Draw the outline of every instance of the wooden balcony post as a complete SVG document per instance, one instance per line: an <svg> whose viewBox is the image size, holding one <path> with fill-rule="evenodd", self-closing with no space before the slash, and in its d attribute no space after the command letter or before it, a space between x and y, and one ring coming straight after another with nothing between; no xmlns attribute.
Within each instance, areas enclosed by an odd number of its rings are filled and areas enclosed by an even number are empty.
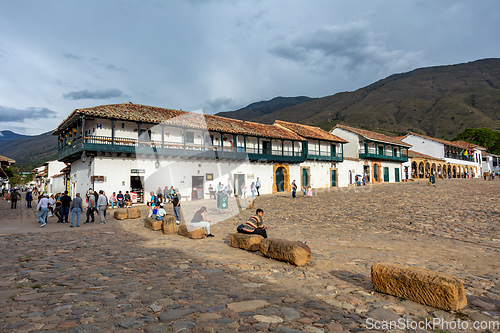
<svg viewBox="0 0 500 333"><path fill-rule="evenodd" d="M280 155L284 156L284 141L282 138L281 142L282 154Z"/></svg>
<svg viewBox="0 0 500 333"><path fill-rule="evenodd" d="M163 150L164 148L164 128L165 130L163 123L161 126L161 146Z"/></svg>
<svg viewBox="0 0 500 333"><path fill-rule="evenodd" d="M140 145L140 141L141 127L141 123L139 122L137 122L138 128L137 146L139 147Z"/></svg>
<svg viewBox="0 0 500 333"><path fill-rule="evenodd" d="M115 129L114 124L115 126L115 120L113 120L115 119L111 120L111 146L114 147L115 135Z"/></svg>

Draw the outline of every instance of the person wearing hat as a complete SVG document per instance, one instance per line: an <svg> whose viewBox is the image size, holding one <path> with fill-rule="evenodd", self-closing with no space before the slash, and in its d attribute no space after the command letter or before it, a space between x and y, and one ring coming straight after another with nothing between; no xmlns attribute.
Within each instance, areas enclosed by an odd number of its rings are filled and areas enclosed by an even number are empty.
<svg viewBox="0 0 500 333"><path fill-rule="evenodd" d="M207 237L213 237L215 236L211 234L210 229L210 222L212 222L212 220L208 220L206 217L207 208L203 205L194 215L190 224L192 227L199 228L205 228L207 232Z"/></svg>
<svg viewBox="0 0 500 333"><path fill-rule="evenodd" d="M45 227L46 223L46 219L50 204L50 199L49 201L48 196L45 192L42 197L39 201L36 210L37 213L38 211L38 219L41 224L41 227Z"/></svg>
<svg viewBox="0 0 500 333"><path fill-rule="evenodd" d="M160 203L160 207L157 211L156 218L158 220L163 220L163 219L166 214L166 210L164 208L164 203Z"/></svg>

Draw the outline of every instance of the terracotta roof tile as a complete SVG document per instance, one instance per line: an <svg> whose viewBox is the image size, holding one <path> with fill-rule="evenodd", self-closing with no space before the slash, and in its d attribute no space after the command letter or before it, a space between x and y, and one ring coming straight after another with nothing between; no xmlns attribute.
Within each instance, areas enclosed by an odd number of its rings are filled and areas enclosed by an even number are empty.
<svg viewBox="0 0 500 333"><path fill-rule="evenodd" d="M52 134L56 135L75 115L82 114L89 116L119 120L134 121L155 124L164 124L190 128L207 129L211 131L215 131L233 134L256 136L300 141L304 141L304 138L279 127L232 119L211 115L205 115L197 113L135 104L127 103L106 105L74 110L58 127Z"/></svg>
<svg viewBox="0 0 500 333"><path fill-rule="evenodd" d="M7 157L3 156L0 155L0 162L4 162L15 163L15 160L11 159Z"/></svg>
<svg viewBox="0 0 500 333"><path fill-rule="evenodd" d="M280 126L292 131L297 134L305 138L312 139L331 141L338 142L347 143L347 141L322 129L318 127L294 123L278 120L276 120L273 125Z"/></svg>
<svg viewBox="0 0 500 333"><path fill-rule="evenodd" d="M414 151L410 149L408 152L408 156L411 158L421 158L440 161L446 161L443 159L439 158L424 154Z"/></svg>
<svg viewBox="0 0 500 333"><path fill-rule="evenodd" d="M369 140L388 143L406 147L411 147L411 145L396 138L392 137L379 133L368 131L345 125L338 124L333 128L340 128L357 134Z"/></svg>
<svg viewBox="0 0 500 333"><path fill-rule="evenodd" d="M439 139L424 135L415 133L413 132L408 132L403 138L407 137L409 135L413 135L418 136L437 142L454 147L460 148L463 149L472 149L476 148L485 150L485 148L468 142L462 141L449 141L441 139Z"/></svg>

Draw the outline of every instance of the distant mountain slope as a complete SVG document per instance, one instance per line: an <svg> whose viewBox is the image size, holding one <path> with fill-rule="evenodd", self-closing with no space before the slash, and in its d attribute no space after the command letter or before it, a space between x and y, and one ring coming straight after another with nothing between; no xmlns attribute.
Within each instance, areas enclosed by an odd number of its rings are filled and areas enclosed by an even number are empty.
<svg viewBox="0 0 500 333"><path fill-rule="evenodd" d="M21 167L24 171L31 171L34 167L39 166L46 161L48 161L56 158L57 152L57 137L52 135L51 136L52 131L35 136L23 136L19 138L3 142L0 145L0 155L16 160L16 165Z"/></svg>
<svg viewBox="0 0 500 333"><path fill-rule="evenodd" d="M276 119L309 124L316 124L332 121L332 125L339 122L344 122L356 126L392 133L402 134L409 130L440 138L451 139L466 128L477 128L484 127L500 130L500 59L485 59L463 64L416 69L411 72L393 75L353 92L344 92L310 101L249 119L258 122L271 123Z"/></svg>
<svg viewBox="0 0 500 333"><path fill-rule="evenodd" d="M245 107L236 111L220 112L215 115L219 116L236 119L244 120L248 120L262 116L289 107L306 102L311 101L315 99L309 97L303 96L296 97L276 97L269 101L264 101L252 103Z"/></svg>
<svg viewBox="0 0 500 333"><path fill-rule="evenodd" d="M10 140L24 138L29 137L29 136L18 134L8 130L2 130L4 131L0 131L0 143L2 143Z"/></svg>

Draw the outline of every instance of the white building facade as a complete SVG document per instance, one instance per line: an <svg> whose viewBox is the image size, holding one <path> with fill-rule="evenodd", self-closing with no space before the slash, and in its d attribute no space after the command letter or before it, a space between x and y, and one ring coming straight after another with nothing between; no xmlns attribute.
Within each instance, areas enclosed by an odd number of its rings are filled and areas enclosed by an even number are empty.
<svg viewBox="0 0 500 333"><path fill-rule="evenodd" d="M103 190L108 194L131 191L140 203L149 192L172 186L179 189L183 197L189 200L208 198L208 186L216 188L219 183L232 187L234 193L240 194L244 182L249 195L251 182L261 181L260 194L290 191L290 183L295 179L297 184L317 188L327 188L339 186L338 169L343 160L342 148L345 141L321 129L303 125L293 128L285 122L267 125L213 116L127 103L74 110L53 133L59 137L58 158L71 166L68 188L73 196L77 193L85 193L88 189ZM304 133L305 137L296 132Z"/></svg>
<svg viewBox="0 0 500 333"><path fill-rule="evenodd" d="M482 173L482 155L485 150L485 148L463 141L448 141L434 138L410 132L400 140L412 145L412 150L418 153L427 155L431 159L435 159L434 161L424 162L424 178L428 178L430 174L442 178L452 178L481 177ZM422 162L416 163L411 162L411 166L412 174L421 174ZM430 169L430 173L426 171Z"/></svg>
<svg viewBox="0 0 500 333"><path fill-rule="evenodd" d="M402 163L408 162L408 149L412 146L395 138L381 134L344 125L337 125L331 131L331 133L347 141L344 147L344 158L343 167L345 174L342 178L345 181L339 186L346 186L356 183L356 176L359 180L364 178L366 183L389 183L400 182L403 178Z"/></svg>

